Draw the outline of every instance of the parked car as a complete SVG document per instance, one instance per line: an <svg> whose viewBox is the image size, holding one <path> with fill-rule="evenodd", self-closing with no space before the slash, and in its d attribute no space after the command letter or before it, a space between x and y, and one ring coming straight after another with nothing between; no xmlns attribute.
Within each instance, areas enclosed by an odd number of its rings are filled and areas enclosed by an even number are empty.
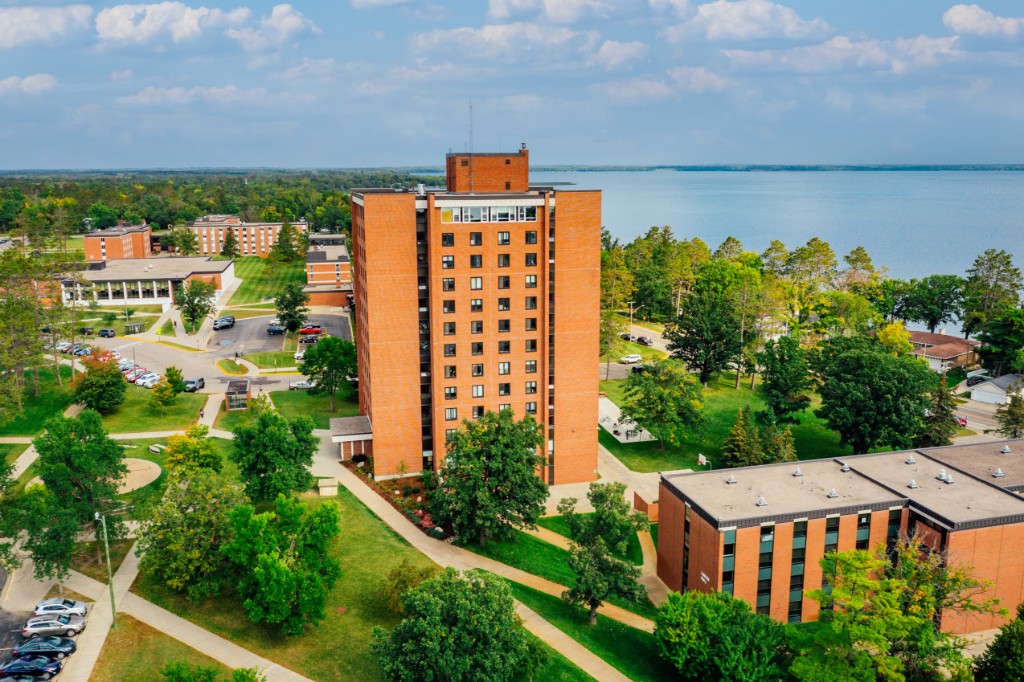
<svg viewBox="0 0 1024 682"><path fill-rule="evenodd" d="M80 350L88 347L84 344L77 343L72 346L72 348L67 351L73 354L77 354Z"/></svg>
<svg viewBox="0 0 1024 682"><path fill-rule="evenodd" d="M59 673L64 665L61 661L46 656L30 655L13 659L0 666L0 675L26 675L39 679L50 679Z"/></svg>
<svg viewBox="0 0 1024 682"><path fill-rule="evenodd" d="M135 367L135 363L132 361L127 359L123 359L118 362L119 368L123 373Z"/></svg>
<svg viewBox="0 0 1024 682"><path fill-rule="evenodd" d="M64 341L66 342L59 342L56 346L56 350L62 353L66 353L70 351L72 347L72 343Z"/></svg>
<svg viewBox="0 0 1024 682"><path fill-rule="evenodd" d="M632 373L636 374L640 374L646 372L651 368L643 364L636 364L631 369Z"/></svg>
<svg viewBox="0 0 1024 682"><path fill-rule="evenodd" d="M975 376L967 378L966 383L966 387L972 387L988 380L988 377L978 376Z"/></svg>
<svg viewBox="0 0 1024 682"><path fill-rule="evenodd" d="M90 347L86 346L75 351L73 355L80 356L84 356L91 355L92 351Z"/></svg>
<svg viewBox="0 0 1024 682"><path fill-rule="evenodd" d="M268 326L282 326L280 320L277 318L273 318L268 322Z"/></svg>
<svg viewBox="0 0 1024 682"><path fill-rule="evenodd" d="M84 335L89 336L93 335L94 331L94 327L80 327L79 332Z"/></svg>
<svg viewBox="0 0 1024 682"><path fill-rule="evenodd" d="M307 335L303 336L299 339L299 343L306 344L314 344L318 342L319 338L317 335Z"/></svg>
<svg viewBox="0 0 1024 682"><path fill-rule="evenodd" d="M0 237L0 244L8 243L10 240L10 238L5 236L4 237Z"/></svg>
<svg viewBox="0 0 1024 682"><path fill-rule="evenodd" d="M289 390L306 390L311 388L315 386L315 381L309 380L302 380L289 383Z"/></svg>
<svg viewBox="0 0 1024 682"><path fill-rule="evenodd" d="M204 378L200 377L186 380L184 390L186 392L196 392L201 389L205 388L205 382Z"/></svg>
<svg viewBox="0 0 1024 682"><path fill-rule="evenodd" d="M116 337L116 333L114 329L101 329L99 332L99 338L112 338Z"/></svg>
<svg viewBox="0 0 1024 682"><path fill-rule="evenodd" d="M143 376L135 382L136 385L144 388L151 389L161 380L161 376L156 374L149 374Z"/></svg>
<svg viewBox="0 0 1024 682"><path fill-rule="evenodd" d="M29 675L23 674L19 674L15 675L6 675L0 678L0 682L34 682L36 678Z"/></svg>
<svg viewBox="0 0 1024 682"><path fill-rule="evenodd" d="M218 330L231 328L235 325L234 319L219 318L213 322L213 330Z"/></svg>
<svg viewBox="0 0 1024 682"><path fill-rule="evenodd" d="M637 338L636 336L630 333L621 333L620 338L631 342L635 342Z"/></svg>
<svg viewBox="0 0 1024 682"><path fill-rule="evenodd" d="M150 373L147 369L143 368L135 368L137 369L130 370L125 376L126 381L130 383L136 383L137 380Z"/></svg>
<svg viewBox="0 0 1024 682"><path fill-rule="evenodd" d="M641 355L637 354L630 354L620 358L619 361L622 364L634 364L641 363L643 359Z"/></svg>
<svg viewBox="0 0 1024 682"><path fill-rule="evenodd" d="M81 632L86 626L86 618L81 616L65 615L54 616L47 615L30 617L22 629L22 636L28 638L43 635L63 635L71 637Z"/></svg>
<svg viewBox="0 0 1024 682"><path fill-rule="evenodd" d="M267 335L281 335L285 333L285 329L282 327L276 325L272 325L267 327Z"/></svg>
<svg viewBox="0 0 1024 682"><path fill-rule="evenodd" d="M323 329L321 324L317 323L306 323L303 327L299 329L299 334L302 335L318 334L322 333Z"/></svg>
<svg viewBox="0 0 1024 682"><path fill-rule="evenodd" d="M74 653L78 647L72 639L64 637L52 636L39 636L24 642L17 647L12 652L14 656L21 656L31 654L36 654L61 659Z"/></svg>
<svg viewBox="0 0 1024 682"><path fill-rule="evenodd" d="M967 428L967 420L965 417L958 415L954 415L954 419L955 419L957 424L962 428Z"/></svg>
<svg viewBox="0 0 1024 682"><path fill-rule="evenodd" d="M232 315L223 315L218 318L218 319L230 321L232 323L236 322L235 321L235 317Z"/></svg>
<svg viewBox="0 0 1024 682"><path fill-rule="evenodd" d="M293 356L294 359L300 361L304 360L305 355L305 351L303 350L298 350Z"/></svg>
<svg viewBox="0 0 1024 682"><path fill-rule="evenodd" d="M34 616L50 614L70 614L74 615L85 616L88 610L87 606L84 602L58 597L43 600L37 604L33 612Z"/></svg>
<svg viewBox="0 0 1024 682"><path fill-rule="evenodd" d="M644 346L649 347L653 346L653 341L650 337L644 336L638 336L636 339L636 343Z"/></svg>

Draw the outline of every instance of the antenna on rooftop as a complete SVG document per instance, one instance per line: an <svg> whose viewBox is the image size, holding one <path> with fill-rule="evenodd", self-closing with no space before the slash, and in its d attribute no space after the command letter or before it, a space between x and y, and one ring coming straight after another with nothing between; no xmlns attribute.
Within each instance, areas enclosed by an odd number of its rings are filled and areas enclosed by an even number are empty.
<svg viewBox="0 0 1024 682"><path fill-rule="evenodd" d="M469 108L469 177L470 193L474 193L473 170L473 108L472 102L470 99Z"/></svg>

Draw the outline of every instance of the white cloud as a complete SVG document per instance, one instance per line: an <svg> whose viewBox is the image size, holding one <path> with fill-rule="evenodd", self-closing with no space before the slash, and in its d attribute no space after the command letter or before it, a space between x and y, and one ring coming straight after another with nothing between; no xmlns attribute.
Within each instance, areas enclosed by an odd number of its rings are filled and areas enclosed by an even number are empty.
<svg viewBox="0 0 1024 682"><path fill-rule="evenodd" d="M455 29L435 30L417 35L413 42L415 48L423 50L449 49L454 47L479 57L509 61L524 61L531 56L546 55L556 51L573 50L592 50L598 39L597 32L580 32L564 27L557 27L528 23L486 25L479 28L464 27Z"/></svg>
<svg viewBox="0 0 1024 682"><path fill-rule="evenodd" d="M333 58L321 59L311 59L307 57L299 64L290 68L279 74L274 74L282 79L288 81L300 80L321 79L328 78L334 75L338 71L336 62Z"/></svg>
<svg viewBox="0 0 1024 682"><path fill-rule="evenodd" d="M268 101L268 92L263 88L242 89L234 85L219 87L197 87L189 88L179 87L167 88L147 87L133 95L119 98L117 103L140 106L184 105L200 102L225 107L241 104L255 104Z"/></svg>
<svg viewBox="0 0 1024 682"><path fill-rule="evenodd" d="M589 18L605 19L624 11L632 11L634 4L633 0L488 0L488 16L496 20L505 20L515 15L533 12L538 12L549 20L558 23L573 23Z"/></svg>
<svg viewBox="0 0 1024 682"><path fill-rule="evenodd" d="M683 23L666 29L661 33L667 42L681 42L686 36L701 35L712 41L741 41L773 38L795 40L824 37L832 31L829 24L821 19L804 20L792 9L767 0L716 0L697 7L695 16Z"/></svg>
<svg viewBox="0 0 1024 682"><path fill-rule="evenodd" d="M258 52L279 47L303 35L323 33L318 27L290 4L279 4L274 7L270 15L261 18L258 27L232 28L227 31L227 35L239 42L246 51Z"/></svg>
<svg viewBox="0 0 1024 682"><path fill-rule="evenodd" d="M21 7L0 8L0 49L7 49L27 45L43 44L48 45L56 44L74 32L87 29L92 13L92 8L86 5L71 5L66 7L49 8Z"/></svg>
<svg viewBox="0 0 1024 682"><path fill-rule="evenodd" d="M667 70L668 74L680 90L692 93L705 93L709 92L720 93L736 85L736 81L710 71L704 67L680 66Z"/></svg>
<svg viewBox="0 0 1024 682"><path fill-rule="evenodd" d="M251 20L251 12L245 8L225 11L203 7L191 8L179 2L163 2L151 4L123 4L102 10L96 17L96 28L99 39L103 42L125 44L143 44L170 39L174 44L197 39L206 29L240 25Z"/></svg>
<svg viewBox="0 0 1024 682"><path fill-rule="evenodd" d="M1016 39L1024 26L1024 18L1013 18L997 16L975 4L970 5L958 4L947 10L943 16L943 24L956 33L962 35L970 35Z"/></svg>
<svg viewBox="0 0 1024 682"><path fill-rule="evenodd" d="M592 62L601 66L607 70L617 70L644 57L647 53L648 47L645 43L638 41L625 43L612 40L605 40L592 58Z"/></svg>
<svg viewBox="0 0 1024 682"><path fill-rule="evenodd" d="M944 62L954 60L963 55L956 36L936 38L922 35L914 38L901 38L893 40L866 40L856 41L844 36L835 37L821 44L795 47L784 50L724 50L724 54L731 60L734 68L777 71L791 71L803 73L823 73L854 69L888 70L897 75L902 75L916 69L932 67Z"/></svg>
<svg viewBox="0 0 1024 682"><path fill-rule="evenodd" d="M351 5L356 9L372 8L390 6L404 4L408 4L412 0L352 0Z"/></svg>
<svg viewBox="0 0 1024 682"><path fill-rule="evenodd" d="M21 93L29 95L39 95L50 91L57 85L57 79L53 76L49 74L34 74L23 78L13 76L0 80L0 95L12 93Z"/></svg>

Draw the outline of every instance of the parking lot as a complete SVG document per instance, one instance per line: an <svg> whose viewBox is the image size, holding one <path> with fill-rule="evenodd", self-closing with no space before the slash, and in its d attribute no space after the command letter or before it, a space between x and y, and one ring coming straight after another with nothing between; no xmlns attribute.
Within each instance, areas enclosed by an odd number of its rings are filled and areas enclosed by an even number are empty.
<svg viewBox="0 0 1024 682"><path fill-rule="evenodd" d="M280 351L283 347L284 335L268 335L266 331L269 321L275 318L274 314L237 320L234 327L212 332L207 346L210 351L217 352L223 351L229 354L236 352L246 353ZM309 316L308 321L322 324L325 333L346 340L351 340L350 327L346 316L319 314Z"/></svg>
<svg viewBox="0 0 1024 682"><path fill-rule="evenodd" d="M21 613L15 613L0 609L0 655L0 660L6 660L11 649L22 642L21 629L31 613L27 612ZM7 578L7 573L0 568L0 590L4 588Z"/></svg>

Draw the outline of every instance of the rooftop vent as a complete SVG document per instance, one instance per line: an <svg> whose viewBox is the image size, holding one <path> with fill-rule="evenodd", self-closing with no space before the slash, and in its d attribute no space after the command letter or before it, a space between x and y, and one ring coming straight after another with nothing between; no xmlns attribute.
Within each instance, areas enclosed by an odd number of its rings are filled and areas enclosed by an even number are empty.
<svg viewBox="0 0 1024 682"><path fill-rule="evenodd" d="M1008 444L1004 444L1000 451L1001 454L1010 454L1011 452L1010 448Z"/></svg>
<svg viewBox="0 0 1024 682"><path fill-rule="evenodd" d="M735 484L737 483L737 479L734 475L730 474L725 481L726 483L730 485Z"/></svg>
<svg viewBox="0 0 1024 682"><path fill-rule="evenodd" d="M793 473L792 475L795 477L801 477L803 476L803 472L801 471L800 467L797 467Z"/></svg>
<svg viewBox="0 0 1024 682"><path fill-rule="evenodd" d="M421 183L416 185L416 194L420 196L424 196L426 193L425 185Z"/></svg>
<svg viewBox="0 0 1024 682"><path fill-rule="evenodd" d="M993 474L993 477L997 478L1001 478L1005 476L1005 475L1001 468L997 468Z"/></svg>
<svg viewBox="0 0 1024 682"><path fill-rule="evenodd" d="M953 479L951 475L944 469L940 469L939 473L936 478L941 481L945 483L949 484L953 483Z"/></svg>
<svg viewBox="0 0 1024 682"><path fill-rule="evenodd" d="M916 459L912 456L914 455L910 455L906 458L905 463L909 465L916 464Z"/></svg>
<svg viewBox="0 0 1024 682"><path fill-rule="evenodd" d="M911 479L908 484L908 488L912 489L916 489L919 487L916 481L917 480Z"/></svg>
<svg viewBox="0 0 1024 682"><path fill-rule="evenodd" d="M947 484L953 484L954 482L953 477L949 474L947 474L947 475L943 482Z"/></svg>
<svg viewBox="0 0 1024 682"><path fill-rule="evenodd" d="M833 488L826 495L826 497L830 499L834 499L839 497L837 490Z"/></svg>
<svg viewBox="0 0 1024 682"><path fill-rule="evenodd" d="M759 496L756 502L756 506L760 507L764 507L767 506L767 502L765 498L763 496Z"/></svg>
<svg viewBox="0 0 1024 682"><path fill-rule="evenodd" d="M850 466L846 463L845 462L841 468L842 473L843 472L847 472L851 471L851 470Z"/></svg>

